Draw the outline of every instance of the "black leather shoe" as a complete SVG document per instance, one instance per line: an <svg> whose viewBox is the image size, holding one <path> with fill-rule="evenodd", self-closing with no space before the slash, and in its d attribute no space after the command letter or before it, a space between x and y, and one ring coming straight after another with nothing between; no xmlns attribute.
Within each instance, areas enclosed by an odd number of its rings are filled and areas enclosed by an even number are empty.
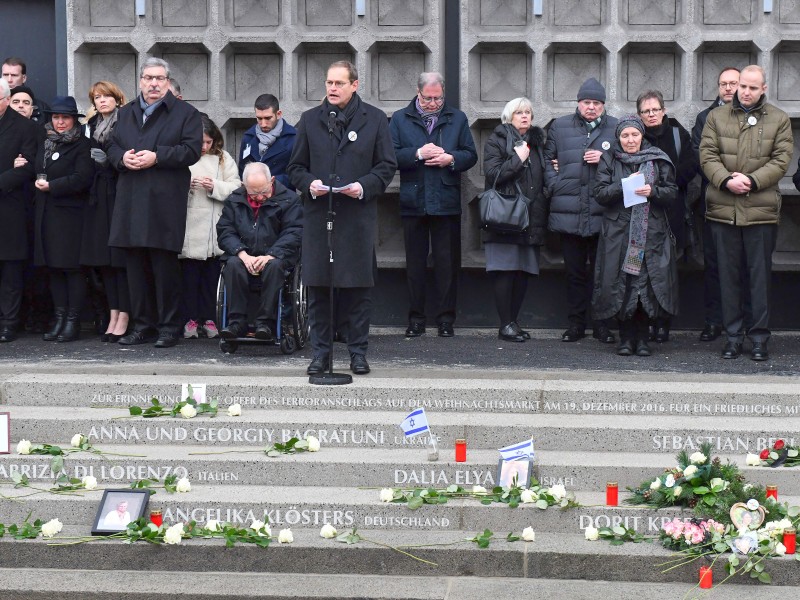
<svg viewBox="0 0 800 600"><path fill-rule="evenodd" d="M637 356L646 357L651 355L651 351L649 346L646 340L638 340L636 343L636 348L635 352Z"/></svg>
<svg viewBox="0 0 800 600"><path fill-rule="evenodd" d="M43 341L56 341L58 336L65 325L66 319L67 309L63 307L56 307L54 310L54 320L52 328L43 334Z"/></svg>
<svg viewBox="0 0 800 600"><path fill-rule="evenodd" d="M16 333L14 329L10 327L3 327L0 331L0 343L6 343L14 341L16 338Z"/></svg>
<svg viewBox="0 0 800 600"><path fill-rule="evenodd" d="M662 326L659 326L656 330L655 336L654 340L658 343L663 343L669 341L669 330Z"/></svg>
<svg viewBox="0 0 800 600"><path fill-rule="evenodd" d="M334 335L334 337L333 341L337 343L340 343L347 344L347 336L346 336L342 333L340 331L336 331Z"/></svg>
<svg viewBox="0 0 800 600"><path fill-rule="evenodd" d="M729 341L725 344L722 354L722 359L735 359L739 357L741 353L743 344Z"/></svg>
<svg viewBox="0 0 800 600"><path fill-rule="evenodd" d="M426 333L426 326L422 323L418 323L410 322L407 328L405 333L405 337L409 338L418 337L425 333Z"/></svg>
<svg viewBox="0 0 800 600"><path fill-rule="evenodd" d="M751 359L755 361L765 361L769 359L769 354L767 348L767 342L765 341L763 342L753 342L753 345L751 353ZM1 337L0 341L2 341Z"/></svg>
<svg viewBox="0 0 800 600"><path fill-rule="evenodd" d="M722 327L718 325L706 324L704 328L700 333L699 340L704 342L713 341L717 339L722 333Z"/></svg>
<svg viewBox="0 0 800 600"><path fill-rule="evenodd" d="M525 338L521 330L516 323L512 322L504 326L499 329L498 338L505 341L516 342L525 342Z"/></svg>
<svg viewBox="0 0 800 600"><path fill-rule="evenodd" d="M600 325L593 330L593 338L598 339L601 343L610 344L615 342L616 338L614 335L606 325Z"/></svg>
<svg viewBox="0 0 800 600"><path fill-rule="evenodd" d="M617 349L617 354L620 356L630 356L634 354L634 344L632 340L622 340L619 345Z"/></svg>
<svg viewBox="0 0 800 600"><path fill-rule="evenodd" d="M67 313L65 323L57 337L56 342L71 342L79 339L81 326L79 311L70 308Z"/></svg>
<svg viewBox="0 0 800 600"><path fill-rule="evenodd" d="M452 323L439 323L438 326L438 337L454 337L454 332Z"/></svg>
<svg viewBox="0 0 800 600"><path fill-rule="evenodd" d="M247 334L244 326L238 322L230 322L227 326L220 331L220 338L228 340L243 337Z"/></svg>
<svg viewBox="0 0 800 600"><path fill-rule="evenodd" d="M326 355L321 356L315 356L312 360L307 369L307 375L318 375L323 373L328 370L329 367L330 357Z"/></svg>
<svg viewBox="0 0 800 600"><path fill-rule="evenodd" d="M271 329L268 325L264 324L257 324L255 332L255 338L262 341L274 341L274 335Z"/></svg>
<svg viewBox="0 0 800 600"><path fill-rule="evenodd" d="M115 343L119 341L123 336L123 335L114 334L112 333L108 333L110 334L106 334L107 339L106 341L110 343Z"/></svg>
<svg viewBox="0 0 800 600"><path fill-rule="evenodd" d="M157 335L148 330L135 330L130 333L120 338L118 342L121 345L138 345L148 343L152 343L158 339Z"/></svg>
<svg viewBox="0 0 800 600"><path fill-rule="evenodd" d="M361 354L352 354L351 357L350 367L351 371L355 374L360 375L366 374L370 372L370 368L366 359L365 355Z"/></svg>
<svg viewBox="0 0 800 600"><path fill-rule="evenodd" d="M656 341L656 326L654 325L649 325L648 328L648 341Z"/></svg>
<svg viewBox="0 0 800 600"><path fill-rule="evenodd" d="M562 342L574 342L579 340L585 337L585 331L577 326L573 325L568 328L562 335Z"/></svg>
<svg viewBox="0 0 800 600"><path fill-rule="evenodd" d="M160 333L158 338L154 345L157 348L170 348L176 346L178 343L178 336L170 333Z"/></svg>
<svg viewBox="0 0 800 600"><path fill-rule="evenodd" d="M512 323L512 324L516 326L519 330L519 331L525 340L530 340L531 336L529 332L522 329L521 328L516 321Z"/></svg>

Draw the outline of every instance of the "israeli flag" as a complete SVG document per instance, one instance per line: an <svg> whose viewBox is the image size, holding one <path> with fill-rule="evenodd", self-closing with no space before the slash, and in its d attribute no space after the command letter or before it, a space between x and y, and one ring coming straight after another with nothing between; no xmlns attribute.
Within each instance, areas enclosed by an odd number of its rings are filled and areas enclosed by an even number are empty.
<svg viewBox="0 0 800 600"><path fill-rule="evenodd" d="M534 456L534 444L532 438L529 440L499 449L503 461L528 460L533 460Z"/></svg>
<svg viewBox="0 0 800 600"><path fill-rule="evenodd" d="M423 407L419 409L414 411L405 418L400 425L404 433L407 438L413 437L430 431L427 418Z"/></svg>

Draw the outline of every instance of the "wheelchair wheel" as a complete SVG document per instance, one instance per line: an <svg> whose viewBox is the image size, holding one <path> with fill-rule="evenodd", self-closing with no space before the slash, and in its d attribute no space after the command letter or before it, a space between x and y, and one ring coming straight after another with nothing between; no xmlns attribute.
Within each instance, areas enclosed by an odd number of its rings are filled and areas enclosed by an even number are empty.
<svg viewBox="0 0 800 600"><path fill-rule="evenodd" d="M293 273L293 284L294 298L292 316L294 334L294 338L296 349L300 349L304 348L309 338L310 330L310 326L308 316L308 308L307 289L302 280L302 272L301 265L298 261Z"/></svg>
<svg viewBox="0 0 800 600"><path fill-rule="evenodd" d="M296 349L296 342L294 336L290 335L287 335L280 340L280 349L282 353L286 355L290 355L294 353Z"/></svg>
<svg viewBox="0 0 800 600"><path fill-rule="evenodd" d="M232 354L236 352L238 348L238 343L233 341L225 340L220 340L220 350L224 353L228 353Z"/></svg>
<svg viewBox="0 0 800 600"><path fill-rule="evenodd" d="M216 318L216 323L220 330L227 326L227 297L223 275L220 273L217 286Z"/></svg>

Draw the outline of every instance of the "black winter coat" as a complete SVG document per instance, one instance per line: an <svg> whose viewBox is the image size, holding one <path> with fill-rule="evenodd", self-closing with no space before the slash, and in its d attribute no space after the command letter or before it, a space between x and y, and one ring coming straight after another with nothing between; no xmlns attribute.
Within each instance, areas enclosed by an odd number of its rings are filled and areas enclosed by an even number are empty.
<svg viewBox="0 0 800 600"><path fill-rule="evenodd" d="M243 250L252 256L261 256L270 255L282 260L289 266L295 265L299 257L302 227L302 207L298 196L276 180L273 196L262 204L255 220L253 210L248 201L246 190L243 186L233 192L225 201L222 213L217 223L217 235L218 245L225 253L220 259L226 261Z"/></svg>
<svg viewBox="0 0 800 600"><path fill-rule="evenodd" d="M624 208L621 180L638 170L638 165L630 165L614 159L613 151L621 151L619 144L615 142L610 152L603 154L596 174L595 197L604 210L601 233L599 237L595 269L592 311L595 319L608 319L618 314L623 305L628 277L622 268L628 245L632 208ZM677 314L679 305L677 269L674 238L670 235L667 212L678 196L674 176L674 168L668 162L660 160L655 162L657 177L649 200L650 204L645 252L647 272L658 303L667 312L672 315ZM642 150L650 145L643 140Z"/></svg>
<svg viewBox="0 0 800 600"><path fill-rule="evenodd" d="M483 243L507 243L538 246L544 245L548 219L549 203L543 188L544 166L543 148L545 140L544 131L538 127L531 127L525 137L531 150L527 166L523 165L513 148L510 124L501 124L496 127L486 142L483 155L485 180L485 189L490 189L497 178L497 189L504 194L516 194L516 183L518 183L521 191L530 201L528 206L530 225L525 232L518 234L504 234L483 229L482 234Z"/></svg>
<svg viewBox="0 0 800 600"><path fill-rule="evenodd" d="M108 151L109 162L120 172L109 243L113 246L127 248L156 248L180 253L184 243L189 188L191 177L189 167L198 161L201 155L202 125L199 113L195 108L167 92L161 104L142 127L142 112L138 97L120 109L118 119ZM122 163L122 155L130 149L155 151L157 155L157 163L148 169L137 171L128 170Z"/></svg>
<svg viewBox="0 0 800 600"><path fill-rule="evenodd" d="M429 135L416 108L416 100L412 100L406 108L396 111L392 116L390 127L396 157L400 174L400 216L448 215L460 215L462 211L461 202L461 174L476 164L477 154L466 115L462 111L443 106L437 123ZM416 158L418 149L431 141L454 158L454 167L429 167Z"/></svg>
<svg viewBox="0 0 800 600"><path fill-rule="evenodd" d="M25 189L27 183L33 180L36 170L37 147L40 134L40 126L19 114L9 106L0 120L0 261L15 260L25 260L28 256L28 239L26 221L28 196ZM14 159L21 154L28 161L25 166L14 169Z"/></svg>
<svg viewBox="0 0 800 600"><path fill-rule="evenodd" d="M35 164L37 173L47 173L50 192L36 191L36 201L34 244L34 263L38 266L45 266L61 269L76 269L80 267L80 254L84 205L89 202L89 191L93 180L95 167L90 155L91 141L82 135L74 143L57 145L53 155L58 154L58 159L44 162L44 143L40 145Z"/></svg>
<svg viewBox="0 0 800 600"><path fill-rule="evenodd" d="M394 176L397 165L386 115L379 109L362 101L341 139L334 138L333 152L327 126L328 116L324 104L304 112L297 126L297 137L288 169L291 183L304 196L302 258L304 283L313 286L328 286L330 281L328 248L326 238L326 225L328 206L328 195L311 198L309 188L312 181L319 179L327 186L330 173L335 173L334 188L356 182L360 183L364 191L363 199L352 198L341 194L333 194L335 224L333 234L334 269L333 286L338 287L374 287L376 266L375 245L377 234L377 202Z"/></svg>
<svg viewBox="0 0 800 600"><path fill-rule="evenodd" d="M599 150L606 152L616 140L615 131L618 120L605 113L599 126L589 133L585 122L576 110L575 114L558 117L550 125L547 131L548 137L544 153L546 171L545 176L545 185L551 201L550 208L549 227L551 231L588 237L599 234L603 211L594 198L595 175L599 165L589 164L582 159L586 150ZM550 162L554 159L558 159L559 169L557 173Z"/></svg>

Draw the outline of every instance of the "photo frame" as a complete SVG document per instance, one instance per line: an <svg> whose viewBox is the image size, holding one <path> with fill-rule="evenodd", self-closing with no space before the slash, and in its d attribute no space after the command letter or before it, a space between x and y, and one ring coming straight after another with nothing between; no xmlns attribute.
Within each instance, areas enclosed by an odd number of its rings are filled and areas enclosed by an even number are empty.
<svg viewBox="0 0 800 600"><path fill-rule="evenodd" d="M107 535L124 531L129 523L143 517L146 513L148 506L150 494L150 490L116 489L105 490L96 514L91 533L93 535Z"/></svg>
<svg viewBox="0 0 800 600"><path fill-rule="evenodd" d="M507 461L501 458L498 462L496 481L496 485L509 488L513 486L513 480L516 475L517 478L517 486L524 488L529 487L533 471L533 459L527 459Z"/></svg>
<svg viewBox="0 0 800 600"><path fill-rule="evenodd" d="M732 505L730 511L731 522L737 530L754 530L759 528L765 520L766 515L763 506L759 506L754 510L750 510L745 503L740 502Z"/></svg>
<svg viewBox="0 0 800 600"><path fill-rule="evenodd" d="M0 412L0 454L10 454L11 450L10 441L11 434L10 433L10 412Z"/></svg>

